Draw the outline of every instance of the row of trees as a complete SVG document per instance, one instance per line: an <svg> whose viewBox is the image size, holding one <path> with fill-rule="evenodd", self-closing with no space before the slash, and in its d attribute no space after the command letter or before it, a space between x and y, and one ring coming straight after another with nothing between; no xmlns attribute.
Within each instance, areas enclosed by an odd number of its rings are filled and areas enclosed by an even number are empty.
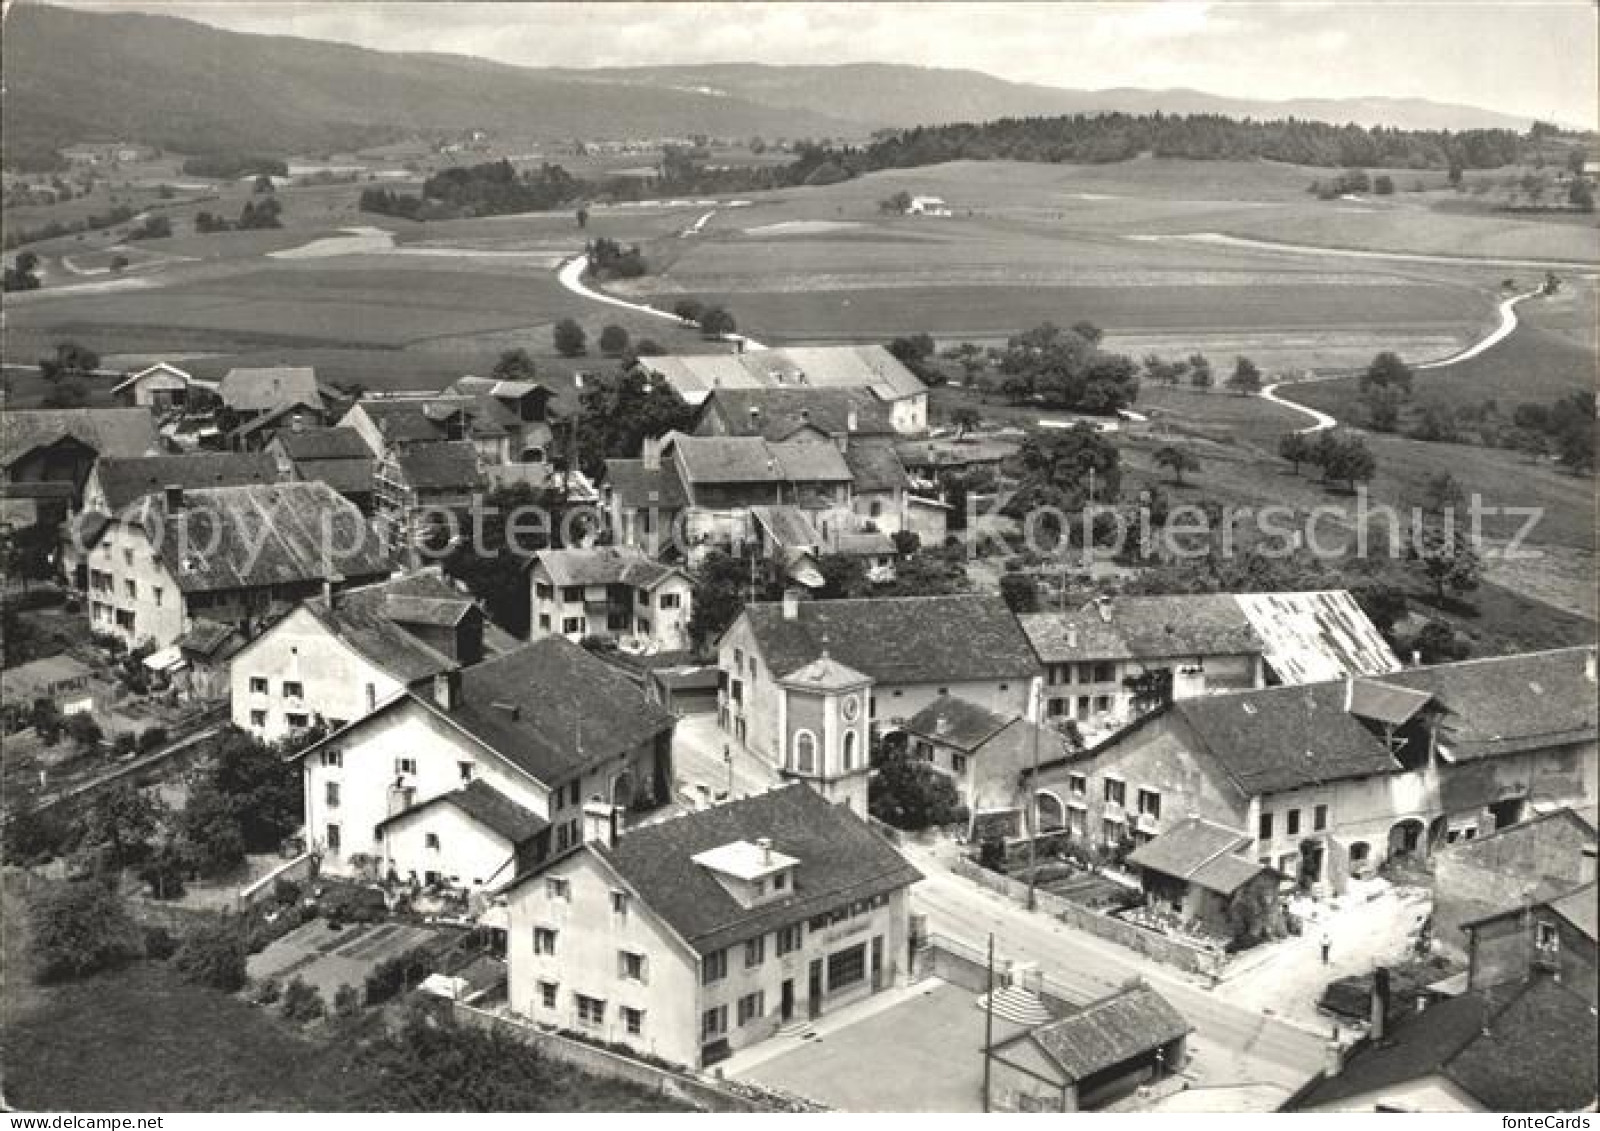
<svg viewBox="0 0 1600 1131"><path fill-rule="evenodd" d="M373 188L364 190L359 199L360 210L415 219L504 215L519 212L548 210L568 206L595 193L595 185L575 178L559 165L545 163L520 173L507 159L475 165L447 168L426 179L420 196Z"/></svg>
<svg viewBox="0 0 1600 1131"><path fill-rule="evenodd" d="M224 217L206 210L197 211L194 222L195 231L201 235L236 230L255 230L282 228L282 206L274 195L262 200L246 202L236 220L231 221Z"/></svg>
<svg viewBox="0 0 1600 1131"><path fill-rule="evenodd" d="M717 339L733 334L737 331L737 321L727 309L719 305L709 305L692 298L685 298L675 303L673 313L686 325L698 326L703 336L708 339Z"/></svg>
<svg viewBox="0 0 1600 1131"><path fill-rule="evenodd" d="M1377 466L1376 458L1362 437L1352 432L1330 429L1312 434L1293 432L1280 437L1277 454L1292 464L1297 475L1303 464L1319 469L1325 482L1343 482L1353 491L1357 483L1370 481L1376 472Z"/></svg>

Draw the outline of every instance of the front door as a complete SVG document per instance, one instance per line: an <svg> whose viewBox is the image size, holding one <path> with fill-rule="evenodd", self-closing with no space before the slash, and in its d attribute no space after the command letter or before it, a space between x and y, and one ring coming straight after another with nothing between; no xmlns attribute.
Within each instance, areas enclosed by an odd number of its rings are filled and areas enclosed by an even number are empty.
<svg viewBox="0 0 1600 1131"><path fill-rule="evenodd" d="M823 959L813 959L809 968L808 999L808 1015L811 1020L820 1016L823 996Z"/></svg>
<svg viewBox="0 0 1600 1131"><path fill-rule="evenodd" d="M781 991L780 1017L782 1023L787 1024L792 1020L794 1008L794 984L793 979L786 979L782 982Z"/></svg>

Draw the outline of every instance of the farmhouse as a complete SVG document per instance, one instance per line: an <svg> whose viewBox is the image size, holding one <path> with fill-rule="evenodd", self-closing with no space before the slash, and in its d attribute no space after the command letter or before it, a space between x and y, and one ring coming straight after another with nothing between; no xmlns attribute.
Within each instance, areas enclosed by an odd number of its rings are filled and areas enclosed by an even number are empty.
<svg viewBox="0 0 1600 1131"><path fill-rule="evenodd" d="M510 1007L532 1019L690 1067L710 1066L798 1021L813 1019L901 983L909 933L908 888L921 876L860 817L800 786L790 786L612 836L603 819L578 849L521 875L505 890L510 924L508 950Z"/></svg>
<svg viewBox="0 0 1600 1131"><path fill-rule="evenodd" d="M428 535L448 523L448 515L459 515L467 511L484 484L479 450L469 441L446 441L412 445L384 452L376 461L373 474L374 504L374 525L391 553L400 554L416 550Z"/></svg>
<svg viewBox="0 0 1600 1131"><path fill-rule="evenodd" d="M947 217L952 215L951 209L941 197L927 195L920 195L912 197L906 208L906 215L922 215L938 217Z"/></svg>
<svg viewBox="0 0 1600 1131"><path fill-rule="evenodd" d="M608 459L602 504L608 528L617 544L638 548L654 559L675 548L674 540L678 537L690 502L675 462L661 460L659 441L647 439L639 459Z"/></svg>
<svg viewBox="0 0 1600 1131"><path fill-rule="evenodd" d="M625 640L630 648L666 651L682 650L689 646L688 625L692 612L693 581L681 570L660 564L631 546L580 549L548 550L536 555L530 570L532 639L556 632L576 643L589 636Z"/></svg>
<svg viewBox="0 0 1600 1131"><path fill-rule="evenodd" d="M223 408L229 412L238 425L287 410L297 410L320 422L326 410L323 392L311 367L231 368L219 383L217 394Z"/></svg>
<svg viewBox="0 0 1600 1131"><path fill-rule="evenodd" d="M1014 715L1000 714L956 695L941 696L904 722L898 736L912 756L952 779L965 806L973 813L1018 808L1017 782L1034 761L1036 751L1040 762L1057 760L1069 752L1059 731Z"/></svg>
<svg viewBox="0 0 1600 1131"><path fill-rule="evenodd" d="M894 438L895 434L889 406L867 389L788 387L714 388L701 403L692 431L701 436L756 436L776 442L798 439L836 440L842 437L874 436Z"/></svg>
<svg viewBox="0 0 1600 1131"><path fill-rule="evenodd" d="M549 637L472 667L438 671L428 687L400 692L296 756L303 767L307 843L320 854L325 872L479 893L551 853L565 853L582 839L583 802L596 796L623 810L648 807L670 796L672 716L645 697L630 679L591 653L558 637ZM438 801L471 786L471 796Z"/></svg>
<svg viewBox="0 0 1600 1131"><path fill-rule="evenodd" d="M462 378L448 392L361 397L340 419L338 426L358 432L374 456L398 453L413 446L448 441L470 441L485 466L548 462L555 436L547 410L549 397L543 387L521 382L481 382L475 378Z"/></svg>
<svg viewBox="0 0 1600 1131"><path fill-rule="evenodd" d="M372 513L374 488L373 480L375 460L363 440L354 430L333 427L291 429L280 433L266 446L266 452L275 462L280 476L287 479L324 482L367 514Z"/></svg>
<svg viewBox="0 0 1600 1131"><path fill-rule="evenodd" d="M718 642L719 723L732 737L791 776L832 780L862 774L872 733L896 728L929 705L946 697L959 697L1000 715L1027 715L1038 664L1014 617L1001 599L987 595L812 601L790 594L781 602L748 604ZM865 793L865 779L848 782L847 797ZM810 667L827 660L825 671Z"/></svg>
<svg viewBox="0 0 1600 1131"><path fill-rule="evenodd" d="M154 455L125 458L104 457L97 461L86 482L83 494L83 512L110 516L124 511L146 496L163 493L169 486L188 491L271 483L282 479L277 464L271 457L261 453L224 453L209 452L178 455Z"/></svg>
<svg viewBox="0 0 1600 1131"><path fill-rule="evenodd" d="M1594 652L1575 648L1412 669L1383 676L1180 699L1152 711L1088 751L1042 768L1036 799L1039 823L1097 842L1148 841L1191 812L1252 834L1251 857L1308 886L1322 882L1338 891L1348 874L1365 873L1390 856L1428 854L1437 844L1517 823L1530 805L1594 804L1597 774Z"/></svg>
<svg viewBox="0 0 1600 1131"><path fill-rule="evenodd" d="M1257 896L1275 900L1278 886L1278 873L1245 855L1253 839L1244 830L1228 828L1192 815L1139 847L1126 861L1140 878L1147 907L1185 924L1196 924L1210 936L1233 939L1242 934L1231 913L1238 900Z"/></svg>
<svg viewBox="0 0 1600 1131"><path fill-rule="evenodd" d="M357 584L387 576L391 567L373 532L353 506L320 483L285 483L188 490L177 488L144 497L140 504L108 519L87 548L88 612L92 629L116 635L131 647L148 642L161 649L182 638L199 618L233 626L250 635L255 626L330 585Z"/></svg>
<svg viewBox="0 0 1600 1131"><path fill-rule="evenodd" d="M667 382L689 406L700 407L712 393L727 390L782 389L788 388L865 390L889 410L891 427L900 434L920 434L927 430L927 390L920 380L881 345L859 346L795 347L726 354L660 356L640 358L638 364L644 372Z"/></svg>
<svg viewBox="0 0 1600 1131"><path fill-rule="evenodd" d="M103 457L134 457L160 451L151 414L146 408L84 409L0 411L0 460L8 519L19 525L34 521L59 521L69 508L81 507L82 491L95 461Z"/></svg>
<svg viewBox="0 0 1600 1131"><path fill-rule="evenodd" d="M276 741L319 723L336 728L369 713L405 689L430 680L436 674L477 663L486 655L484 615L475 603L452 588L435 572L421 572L305 600L236 653L230 666L232 723L267 741Z"/></svg>
<svg viewBox="0 0 1600 1131"><path fill-rule="evenodd" d="M184 411L200 407L216 395L217 383L198 380L184 370L165 362L159 362L129 376L112 388L111 392L122 403L131 406L148 408L159 414Z"/></svg>

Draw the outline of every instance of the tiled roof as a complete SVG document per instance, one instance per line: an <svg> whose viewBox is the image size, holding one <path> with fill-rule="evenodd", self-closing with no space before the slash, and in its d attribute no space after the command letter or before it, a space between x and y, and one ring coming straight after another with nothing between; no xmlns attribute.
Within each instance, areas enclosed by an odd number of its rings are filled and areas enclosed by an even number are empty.
<svg viewBox="0 0 1600 1131"><path fill-rule="evenodd" d="M314 369L307 367L271 367L267 368L237 368L229 370L220 383L218 395L223 404L237 411L260 412L296 405L319 406L322 400Z"/></svg>
<svg viewBox="0 0 1600 1131"><path fill-rule="evenodd" d="M462 787L421 802L380 822L379 828L403 821L438 804L450 805L515 846L523 843L550 826L547 821L506 796L483 779L475 779Z"/></svg>
<svg viewBox="0 0 1600 1131"><path fill-rule="evenodd" d="M918 880L921 874L867 823L844 806L828 802L808 786L797 783L764 794L727 803L625 833L612 848L591 845L650 907L700 954L708 954L843 905L898 890ZM694 862L693 856L739 841L753 842L768 837L774 851L797 859L791 894L750 910L740 905L708 870Z"/></svg>
<svg viewBox="0 0 1600 1131"><path fill-rule="evenodd" d="M359 410L368 417L387 442L398 444L439 440L444 439L444 429L441 423L429 417L424 410L429 402L421 398L396 398L392 399L362 399L352 406L346 416Z"/></svg>
<svg viewBox="0 0 1600 1131"><path fill-rule="evenodd" d="M1585 670L1592 648L1574 647L1540 652L1493 657L1399 671L1383 677L1382 682L1430 693L1445 711L1440 742L1446 755L1460 762L1538 747L1594 740L1597 732L1597 688Z"/></svg>
<svg viewBox="0 0 1600 1131"><path fill-rule="evenodd" d="M1384 639L1347 590L1288 593L1242 594L1236 600L1264 645L1265 661L1282 683L1299 684L1339 678L1348 675L1380 675L1398 670L1402 666Z"/></svg>
<svg viewBox="0 0 1600 1131"><path fill-rule="evenodd" d="M1102 598L1073 611L1029 614L1019 618L1040 659L1046 663L1097 660L1150 659L1191 656L1258 655L1263 647L1235 598L1229 595L1196 594L1173 596L1125 596Z"/></svg>
<svg viewBox="0 0 1600 1131"><path fill-rule="evenodd" d="M313 427L299 431L289 430L280 433L275 442L280 445L291 460L370 459L372 454L358 433L352 429L335 427Z"/></svg>
<svg viewBox="0 0 1600 1131"><path fill-rule="evenodd" d="M715 413L723 422L729 436L758 436L771 441L786 440L804 429L813 428L831 436L846 434L893 434L889 408L866 390L840 388L727 388L712 390L699 414L696 431L709 435L707 418ZM855 429L849 428L851 412L855 414Z"/></svg>
<svg viewBox="0 0 1600 1131"><path fill-rule="evenodd" d="M321 597L305 601L305 606L324 626L369 661L402 683L410 684L458 666L456 662L408 631L396 613L395 601L411 606L423 603L447 608L453 624L472 607L470 602L434 573L424 571L337 593L331 610Z"/></svg>
<svg viewBox="0 0 1600 1131"><path fill-rule="evenodd" d="M830 656L824 655L780 679L786 685L820 690L850 688L869 682L869 677L835 660Z"/></svg>
<svg viewBox="0 0 1600 1131"><path fill-rule="evenodd" d="M160 451L152 414L147 407L132 408L95 408L0 411L0 466L8 466L35 449L55 443L66 437L72 437L92 449L101 457L134 457Z"/></svg>
<svg viewBox="0 0 1600 1131"><path fill-rule="evenodd" d="M1430 694L1369 679L1353 679L1351 683L1351 711L1358 716L1392 726L1401 726L1417 715L1432 700Z"/></svg>
<svg viewBox="0 0 1600 1131"><path fill-rule="evenodd" d="M1066 1082L1075 1082L1166 1045L1187 1035L1194 1028L1157 991L1141 983L1090 1004L1081 1010L1018 1035L999 1047L1030 1039L1061 1069Z"/></svg>
<svg viewBox="0 0 1600 1131"><path fill-rule="evenodd" d="M182 510L168 512L163 494L147 495L132 520L142 527L180 589L186 592L223 590L285 584L325 578L332 572L352 581L387 573L391 567L380 541L355 506L321 483L294 482L206 489L186 493Z"/></svg>
<svg viewBox="0 0 1600 1131"><path fill-rule="evenodd" d="M1592 941L1600 937L1597 933L1600 927L1596 920L1600 918L1600 906L1597 902L1596 882L1591 882L1548 902L1549 907Z"/></svg>
<svg viewBox="0 0 1600 1131"><path fill-rule="evenodd" d="M727 389L788 388L855 388L871 390L880 400L889 401L927 392L923 383L881 345L777 348L736 354L673 355L639 359L641 365L668 381L685 400L696 405L712 392Z"/></svg>
<svg viewBox="0 0 1600 1131"><path fill-rule="evenodd" d="M853 477L842 455L833 444L802 441L774 443L755 437L698 437L677 434L670 441L690 484L851 482Z"/></svg>
<svg viewBox="0 0 1600 1131"><path fill-rule="evenodd" d="M102 458L96 462L95 474L104 495L106 506L113 512L121 511L143 496L176 486L189 490L271 483L279 479L277 463L268 453L218 453L206 452L186 455L165 455L128 458Z"/></svg>
<svg viewBox="0 0 1600 1131"><path fill-rule="evenodd" d="M1223 895L1230 895L1245 883L1266 869L1258 863L1233 855L1237 850L1250 843L1250 837L1242 831L1221 826L1197 817L1186 819L1138 848L1129 858L1129 862L1141 868L1184 880Z"/></svg>
<svg viewBox="0 0 1600 1131"><path fill-rule="evenodd" d="M1009 724L1013 720L958 696L951 695L938 698L900 725L906 732L969 752L977 748Z"/></svg>
<svg viewBox="0 0 1600 1131"><path fill-rule="evenodd" d="M749 508L752 518L780 549L807 549L816 547L821 541L821 537L806 512L797 507L788 505L758 505Z"/></svg>
<svg viewBox="0 0 1600 1131"><path fill-rule="evenodd" d="M1168 708L1184 720L1209 753L1246 797L1325 782L1395 772L1400 766L1383 741L1344 708L1344 684L1340 682L1203 696L1178 700Z"/></svg>
<svg viewBox="0 0 1600 1131"><path fill-rule="evenodd" d="M674 717L644 695L637 685L618 669L560 636L550 636L461 672L461 703L446 716L487 746L547 785L563 784L575 774L612 759L672 729ZM426 691L415 696L440 711Z"/></svg>
<svg viewBox="0 0 1600 1131"><path fill-rule="evenodd" d="M375 461L369 454L361 458L335 458L325 459L303 458L294 461L294 469L298 478L307 481L321 481L342 495L365 495L373 493Z"/></svg>
<svg viewBox="0 0 1600 1131"><path fill-rule="evenodd" d="M408 485L417 492L469 492L481 484L482 478L477 451L472 442L463 440L422 443L410 446L398 452L395 457Z"/></svg>
<svg viewBox="0 0 1600 1131"><path fill-rule="evenodd" d="M908 488L911 482L891 442L868 440L852 440L842 454L853 477L855 489L859 492L889 491Z"/></svg>
<svg viewBox="0 0 1600 1131"><path fill-rule="evenodd" d="M647 468L641 459L607 459L606 464L606 478L616 496L628 507L643 508L653 505L666 510L680 509L687 506L688 500L675 466L669 461L663 461L655 468Z"/></svg>
<svg viewBox="0 0 1600 1131"><path fill-rule="evenodd" d="M231 626L201 618L193 618L188 632L177 641L177 646L183 651L210 658L231 641L238 643L242 642L236 630Z"/></svg>
<svg viewBox="0 0 1600 1131"><path fill-rule="evenodd" d="M821 655L825 647L840 661L886 684L951 682L1032 677L1039 666L1013 614L999 596L968 594L938 597L882 598L799 602L795 620L785 620L782 602L748 604L743 614L769 668L780 675L793 671Z"/></svg>
<svg viewBox="0 0 1600 1131"><path fill-rule="evenodd" d="M586 549L546 550L535 555L535 560L543 566L552 583L561 586L626 584L638 588L652 588L678 571L655 562L642 552L630 547L599 547Z"/></svg>
<svg viewBox="0 0 1600 1131"><path fill-rule="evenodd" d="M1441 1073L1491 1111L1571 1112L1594 1104L1598 1070L1591 1038L1575 1039L1575 1035L1594 1033L1594 1012L1582 997L1546 976L1529 981L1469 992L1428 1006L1423 1012L1403 1015L1380 1044L1362 1043L1350 1051L1338 1075L1318 1078L1288 1101L1285 1110L1298 1111L1330 1106L1358 1097L1379 1102L1386 1092Z"/></svg>

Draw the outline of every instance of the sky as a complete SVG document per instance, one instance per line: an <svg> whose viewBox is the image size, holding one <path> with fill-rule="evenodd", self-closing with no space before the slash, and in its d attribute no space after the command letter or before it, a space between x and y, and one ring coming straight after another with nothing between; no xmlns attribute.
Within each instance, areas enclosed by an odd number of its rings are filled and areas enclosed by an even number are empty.
<svg viewBox="0 0 1600 1131"><path fill-rule="evenodd" d="M166 12L232 30L304 36L394 51L431 51L473 55L518 65L583 67L731 61L773 63L892 62L975 69L1008 79L1081 89L1185 87L1230 96L1271 99L1375 96L1428 98L1583 126L1600 123L1597 87L1597 10L1593 0L1397 0L1165 2L962 3L383 3L328 0L56 0L76 7Z"/></svg>

